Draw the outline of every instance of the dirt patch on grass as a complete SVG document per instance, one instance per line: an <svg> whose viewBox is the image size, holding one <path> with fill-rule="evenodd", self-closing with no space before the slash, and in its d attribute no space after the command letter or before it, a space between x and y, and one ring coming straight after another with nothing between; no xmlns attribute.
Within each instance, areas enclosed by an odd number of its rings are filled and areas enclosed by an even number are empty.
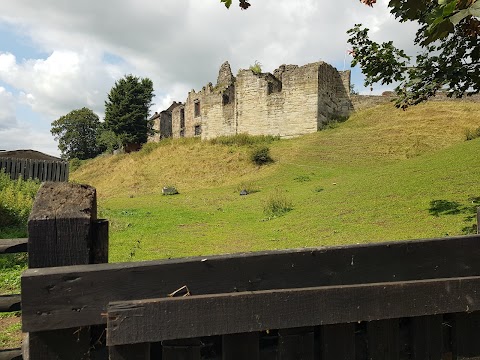
<svg viewBox="0 0 480 360"><path fill-rule="evenodd" d="M0 317L0 350L8 349L17 348L21 347L22 336L21 327L21 316L12 315L7 317Z"/></svg>

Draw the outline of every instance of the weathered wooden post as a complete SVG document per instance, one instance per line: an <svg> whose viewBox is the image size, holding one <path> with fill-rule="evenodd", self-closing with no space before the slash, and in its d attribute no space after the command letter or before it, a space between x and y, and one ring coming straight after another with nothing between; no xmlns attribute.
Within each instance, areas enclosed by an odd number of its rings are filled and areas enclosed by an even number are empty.
<svg viewBox="0 0 480 360"><path fill-rule="evenodd" d="M480 234L480 207L478 207L477 210L477 234Z"/></svg>
<svg viewBox="0 0 480 360"><path fill-rule="evenodd" d="M97 221L97 213L96 190L91 186L70 183L54 182L46 182L40 189L36 197L28 223L29 239L28 238L29 268L36 268L77 265L108 262L108 221ZM24 359L30 360L65 359L90 359L91 343L89 327L29 333L25 336L24 347ZM22 296L34 296L22 284Z"/></svg>

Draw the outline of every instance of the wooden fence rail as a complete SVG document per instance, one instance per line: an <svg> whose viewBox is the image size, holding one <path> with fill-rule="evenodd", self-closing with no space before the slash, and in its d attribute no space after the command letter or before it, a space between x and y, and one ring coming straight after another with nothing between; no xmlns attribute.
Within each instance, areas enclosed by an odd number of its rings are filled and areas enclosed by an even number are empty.
<svg viewBox="0 0 480 360"><path fill-rule="evenodd" d="M324 248L287 250L143 262L108 264L108 222L96 219L96 197L94 188L77 184L45 183L39 192L29 222L29 268L22 276L22 329L28 334L23 356L31 360L50 359L163 359L227 359L316 359L327 360L480 359L480 235Z"/></svg>
<svg viewBox="0 0 480 360"><path fill-rule="evenodd" d="M6 254L23 253L27 252L27 248L28 238L22 238L20 239L0 239L0 254ZM10 295L0 295L0 313L5 312L15 312L21 310L21 294L12 294ZM0 350L0 360L22 360L22 353L21 349L6 349L4 350Z"/></svg>
<svg viewBox="0 0 480 360"><path fill-rule="evenodd" d="M0 239L0 254L26 253L28 240L27 238L22 238L18 239ZM21 296L18 294L14 294L10 295L4 295L0 296L0 312L12 312L21 310Z"/></svg>
<svg viewBox="0 0 480 360"><path fill-rule="evenodd" d="M37 179L41 181L56 181L61 182L68 181L69 173L69 166L68 162L62 161L54 161L30 159L12 158L0 157L0 172L2 171L9 174L12 179L24 178L24 180L29 179Z"/></svg>
<svg viewBox="0 0 480 360"><path fill-rule="evenodd" d="M20 238L18 239L0 239L0 254L13 253L23 253L29 251L27 250L28 238Z"/></svg>

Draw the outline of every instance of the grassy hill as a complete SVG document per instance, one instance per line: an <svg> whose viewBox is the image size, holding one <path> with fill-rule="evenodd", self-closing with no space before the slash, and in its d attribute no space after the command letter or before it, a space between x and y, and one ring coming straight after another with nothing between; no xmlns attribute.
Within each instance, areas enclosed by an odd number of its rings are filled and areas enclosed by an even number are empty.
<svg viewBox="0 0 480 360"><path fill-rule="evenodd" d="M480 127L480 104L453 102L434 102L412 108L405 112L386 105L356 113L345 122L326 130L294 139L273 141L268 144L276 163L260 167L249 163L250 146L214 144L193 139L171 140L149 145L139 153L100 157L89 162L71 174L70 179L95 186L98 190L100 214L111 221L111 261L123 261L270 249L319 246L452 235L461 234L472 230L474 209L480 195L480 140L465 141L465 132ZM284 200L293 209L282 216L271 218L263 209L274 200ZM161 196L161 188L167 185L177 186L180 196ZM246 196L238 196L244 186L257 191Z"/></svg>

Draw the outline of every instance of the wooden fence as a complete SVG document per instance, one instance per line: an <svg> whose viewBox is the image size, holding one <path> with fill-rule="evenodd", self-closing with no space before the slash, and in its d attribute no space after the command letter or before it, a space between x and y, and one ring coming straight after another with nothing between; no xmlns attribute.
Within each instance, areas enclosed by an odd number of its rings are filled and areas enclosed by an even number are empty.
<svg viewBox="0 0 480 360"><path fill-rule="evenodd" d="M0 255L4 254L27 253L27 247L28 239L24 238L25 239L0 239ZM14 294L12 295L4 295L0 296L0 313L4 313L17 311L21 310L21 298L20 294ZM0 350L0 360L22 360L22 353L21 349L17 348L18 349Z"/></svg>
<svg viewBox="0 0 480 360"><path fill-rule="evenodd" d="M24 180L29 179L38 179L41 181L60 181L58 182L68 181L69 171L69 166L68 162L62 161L53 161L30 159L0 157L0 172L2 171L11 175L9 176L13 179L23 178Z"/></svg>
<svg viewBox="0 0 480 360"><path fill-rule="evenodd" d="M288 250L132 263L107 263L108 222L96 219L95 190L86 186L62 183L47 183L40 189L29 222L29 268L22 276L22 328L27 334L23 358L36 359L314 359L328 360L447 359L480 359L480 235L324 248Z"/></svg>

